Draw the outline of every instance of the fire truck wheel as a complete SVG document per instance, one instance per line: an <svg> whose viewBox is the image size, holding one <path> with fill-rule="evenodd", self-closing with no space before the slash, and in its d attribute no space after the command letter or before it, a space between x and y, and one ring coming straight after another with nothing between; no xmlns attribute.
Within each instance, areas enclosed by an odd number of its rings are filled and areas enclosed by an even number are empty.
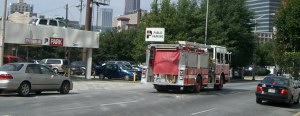
<svg viewBox="0 0 300 116"><path fill-rule="evenodd" d="M201 77L197 77L194 89L194 92L200 92L201 90L202 82L201 81Z"/></svg>
<svg viewBox="0 0 300 116"><path fill-rule="evenodd" d="M217 90L221 90L223 87L223 79L220 79L220 84L214 85L214 89Z"/></svg>

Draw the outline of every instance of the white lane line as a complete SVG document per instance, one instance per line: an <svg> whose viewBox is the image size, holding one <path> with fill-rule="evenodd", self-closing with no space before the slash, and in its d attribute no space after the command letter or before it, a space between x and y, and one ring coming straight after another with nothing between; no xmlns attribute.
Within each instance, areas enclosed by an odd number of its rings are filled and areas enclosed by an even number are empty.
<svg viewBox="0 0 300 116"><path fill-rule="evenodd" d="M190 114L190 115L194 115L204 113L209 111L216 110L218 108L214 108L210 109L198 112Z"/></svg>
<svg viewBox="0 0 300 116"><path fill-rule="evenodd" d="M102 104L99 106L105 106L114 105L125 104L130 103L139 102L141 100L134 100L136 101L131 101L123 102L119 102L106 104Z"/></svg>
<svg viewBox="0 0 300 116"><path fill-rule="evenodd" d="M116 105L131 103L138 102L142 100L135 100L133 101L119 102L105 104L95 105L87 106L73 107L69 108L65 108L58 110L53 110L56 111L63 111L70 110L81 109L86 108L97 107L101 106L99 107L103 106Z"/></svg>

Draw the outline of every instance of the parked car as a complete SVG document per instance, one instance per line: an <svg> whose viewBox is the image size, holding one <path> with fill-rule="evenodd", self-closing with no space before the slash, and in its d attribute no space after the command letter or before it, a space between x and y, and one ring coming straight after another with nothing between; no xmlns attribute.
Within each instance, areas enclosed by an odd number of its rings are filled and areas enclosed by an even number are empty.
<svg viewBox="0 0 300 116"><path fill-rule="evenodd" d="M29 24L38 25L44 25L53 26L62 27L66 27L65 23L57 19L45 18L34 18L36 19L32 19L29 23Z"/></svg>
<svg viewBox="0 0 300 116"><path fill-rule="evenodd" d="M65 59L43 59L42 61L49 65L49 66L54 72L59 73L63 73L65 71L68 64L68 61Z"/></svg>
<svg viewBox="0 0 300 116"><path fill-rule="evenodd" d="M59 75L52 70L48 67L43 65L32 63L10 63L4 65L0 67L0 92L5 91L13 92L17 92L20 96L28 96L31 92L35 92L37 94L41 94L42 91L58 91L62 94L68 94L70 90L74 89L73 88L73 85L71 80L67 77Z"/></svg>
<svg viewBox="0 0 300 116"><path fill-rule="evenodd" d="M26 60L17 56L4 55L3 58L3 64L11 63L16 62L26 62Z"/></svg>
<svg viewBox="0 0 300 116"><path fill-rule="evenodd" d="M122 64L108 63L100 67L96 68L96 75L100 76L99 77L99 79L104 79L106 77L110 79L114 78L118 78L123 79L128 81L129 80L133 80L134 74L136 74L136 78L138 81L141 77L141 74L137 74L137 71L135 70L134 69Z"/></svg>
<svg viewBox="0 0 300 116"><path fill-rule="evenodd" d="M27 62L34 63L43 65L47 64L41 60L30 60Z"/></svg>
<svg viewBox="0 0 300 116"><path fill-rule="evenodd" d="M72 62L71 62L70 66L70 70L72 75L76 74L77 75L84 75L86 72L86 62L80 61L74 61ZM92 62L92 73L90 74L93 74L95 70L95 68L100 66L101 65L96 62Z"/></svg>
<svg viewBox="0 0 300 116"><path fill-rule="evenodd" d="M299 85L295 83L293 79L291 78L280 76L267 76L257 85L256 94L256 102L260 104L264 100L276 102L281 102L286 103L290 106L293 104L298 104L300 95L299 94L300 92Z"/></svg>
<svg viewBox="0 0 300 116"><path fill-rule="evenodd" d="M75 75L73 74L80 75L84 75L86 70L86 63L82 61L73 61L70 65L70 67L71 75Z"/></svg>
<svg viewBox="0 0 300 116"><path fill-rule="evenodd" d="M133 68L131 63L128 61L107 61L103 64L121 64L126 66L130 68Z"/></svg>

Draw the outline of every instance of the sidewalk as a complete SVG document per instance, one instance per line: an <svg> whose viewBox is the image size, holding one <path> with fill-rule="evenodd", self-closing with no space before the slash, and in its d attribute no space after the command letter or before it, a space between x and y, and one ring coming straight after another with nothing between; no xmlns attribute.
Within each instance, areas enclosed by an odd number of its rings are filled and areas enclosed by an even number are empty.
<svg viewBox="0 0 300 116"><path fill-rule="evenodd" d="M86 79L84 75L73 75L69 77L73 82L74 86L72 91L74 92L78 92L82 90L104 90L125 88L127 87L134 88L144 86L153 86L150 84L143 84L138 80L134 82L135 81L125 81L122 79L99 79L99 77L97 76L91 76L91 79Z"/></svg>
<svg viewBox="0 0 300 116"><path fill-rule="evenodd" d="M263 80L265 76L255 76L255 80L252 80L253 77L251 76L244 76L243 79L237 79L231 78L230 82L248 82L255 81L259 81Z"/></svg>

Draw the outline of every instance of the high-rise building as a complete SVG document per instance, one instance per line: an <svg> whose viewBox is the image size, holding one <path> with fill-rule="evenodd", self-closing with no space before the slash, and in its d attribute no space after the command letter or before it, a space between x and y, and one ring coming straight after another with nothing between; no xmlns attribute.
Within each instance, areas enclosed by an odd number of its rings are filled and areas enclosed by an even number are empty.
<svg viewBox="0 0 300 116"><path fill-rule="evenodd" d="M18 12L22 14L25 12L29 12L30 13L30 17L31 16L35 15L33 16L37 15L33 13L33 5L31 4L24 3L24 1L22 0L18 0L18 3L10 3L9 8L9 14L14 14L12 13Z"/></svg>
<svg viewBox="0 0 300 116"><path fill-rule="evenodd" d="M259 43L263 43L273 38L273 29L274 25L273 21L274 15L282 4L283 0L246 0L246 5L249 9L250 11L254 13L254 17L253 22L254 24L256 21L256 25L254 29L255 33L260 37Z"/></svg>
<svg viewBox="0 0 300 116"><path fill-rule="evenodd" d="M134 12L140 9L140 0L125 0L125 8L124 13L125 15L130 14L133 12Z"/></svg>
<svg viewBox="0 0 300 116"><path fill-rule="evenodd" d="M100 8L99 17L100 17L99 20L99 24L101 29L104 30L102 29L107 29L112 27L112 21L113 13L113 9L109 8Z"/></svg>

